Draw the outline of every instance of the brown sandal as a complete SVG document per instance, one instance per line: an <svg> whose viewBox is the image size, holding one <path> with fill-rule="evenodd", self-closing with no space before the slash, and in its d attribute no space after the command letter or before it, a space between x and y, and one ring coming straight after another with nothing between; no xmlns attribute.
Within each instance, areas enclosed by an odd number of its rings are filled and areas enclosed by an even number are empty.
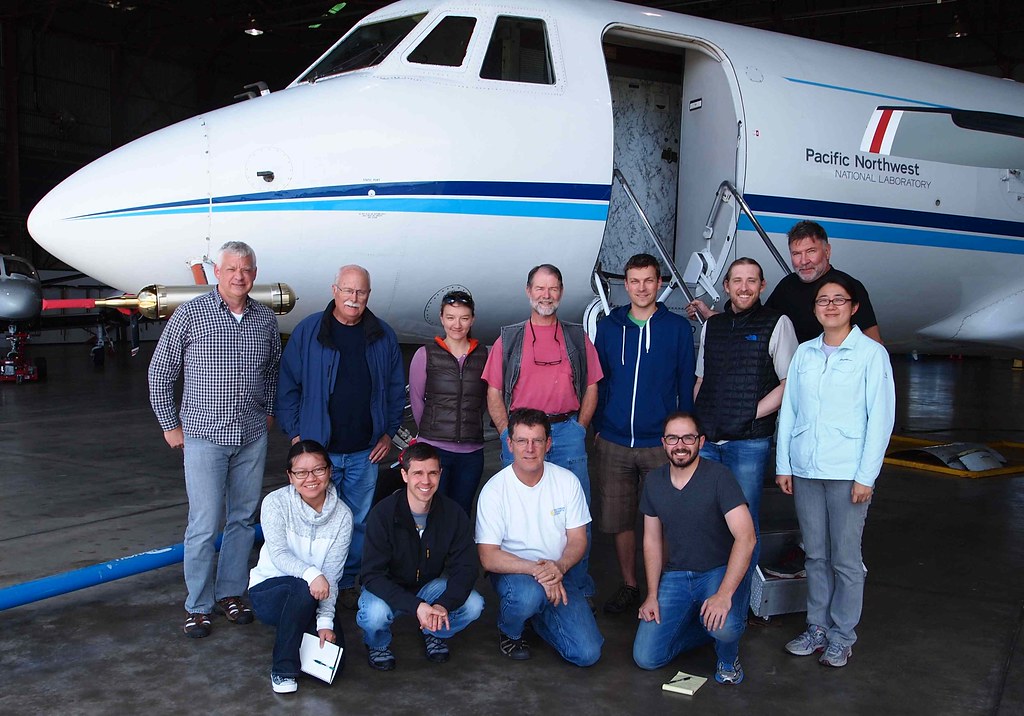
<svg viewBox="0 0 1024 716"><path fill-rule="evenodd" d="M227 597L217 601L217 610L225 615L229 622L237 624L250 624L253 620L253 611L238 597Z"/></svg>
<svg viewBox="0 0 1024 716"><path fill-rule="evenodd" d="M183 630L185 635L190 638L202 638L208 636L212 630L212 626L210 618L208 614L200 613L189 613L184 623Z"/></svg>

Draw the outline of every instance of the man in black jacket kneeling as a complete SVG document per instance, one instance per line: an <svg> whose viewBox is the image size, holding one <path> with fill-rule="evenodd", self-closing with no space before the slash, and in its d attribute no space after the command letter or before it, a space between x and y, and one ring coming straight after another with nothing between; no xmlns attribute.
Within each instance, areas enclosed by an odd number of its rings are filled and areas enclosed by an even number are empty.
<svg viewBox="0 0 1024 716"><path fill-rule="evenodd" d="M401 473L407 489L397 491L377 504L368 515L360 579L363 589L359 599L356 623L363 631L370 667L379 670L393 670L396 662L391 649L391 624L399 614L415 614L424 637L426 658L439 664L449 659L447 639L480 617L485 601L473 588L478 575L478 557L468 516L458 504L437 492L440 478L440 460L434 448L426 443L414 443L401 454Z"/></svg>

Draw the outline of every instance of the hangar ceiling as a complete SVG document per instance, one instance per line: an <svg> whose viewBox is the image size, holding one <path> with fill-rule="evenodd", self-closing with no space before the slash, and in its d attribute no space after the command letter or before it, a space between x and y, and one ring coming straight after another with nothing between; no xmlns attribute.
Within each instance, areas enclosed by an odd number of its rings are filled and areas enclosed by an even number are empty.
<svg viewBox="0 0 1024 716"><path fill-rule="evenodd" d="M0 250L18 250L38 256L23 227L28 211L49 188L90 160L134 138L197 113L232 103L245 85L264 80L272 90L283 88L362 16L389 3L379 0L294 0L6 0L0 4L3 84L0 88L0 142L5 160L0 188ZM1024 81L1024 3L1019 0L648 0L648 6Z"/></svg>
<svg viewBox="0 0 1024 716"><path fill-rule="evenodd" d="M337 4L332 0L282 2L274 0L7 0L0 11L0 22L13 22L29 29L36 38L52 34L66 35L115 50L188 63L203 71L237 79L238 85L262 79L274 89L279 89L363 15L390 3L378 0L351 0ZM1024 80L1024 4L1018 0L651 0L644 5L999 76ZM264 31L255 37L243 31L253 28Z"/></svg>

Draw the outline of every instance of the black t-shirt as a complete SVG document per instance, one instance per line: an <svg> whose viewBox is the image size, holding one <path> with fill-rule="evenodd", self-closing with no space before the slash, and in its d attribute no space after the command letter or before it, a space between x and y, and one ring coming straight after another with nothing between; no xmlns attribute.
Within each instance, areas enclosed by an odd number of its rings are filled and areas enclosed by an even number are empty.
<svg viewBox="0 0 1024 716"><path fill-rule="evenodd" d="M821 280L837 276L845 277L854 284L857 295L853 296L859 303L859 308L853 316L853 324L859 326L862 331L878 324L869 296L863 284L847 274L832 267L822 277L815 281L808 283L803 282L797 273L792 273L783 278L764 304L780 311L790 318L793 323L798 341L802 343L817 337L824 331L814 315L814 301L816 297L816 287Z"/></svg>
<svg viewBox="0 0 1024 716"><path fill-rule="evenodd" d="M331 338L340 355L333 391L330 397L328 409L331 422L331 436L328 449L331 453L351 453L367 449L370 445L373 427L370 409L371 391L371 378L366 356L366 339L363 325L346 326L331 316Z"/></svg>
<svg viewBox="0 0 1024 716"><path fill-rule="evenodd" d="M723 464L707 459L701 459L694 474L681 491L671 484L669 464L665 464L651 471L646 477L639 510L645 515L657 517L662 521L669 556L666 571L706 571L727 564L734 539L723 516L739 505L746 504L742 491L732 473Z"/></svg>

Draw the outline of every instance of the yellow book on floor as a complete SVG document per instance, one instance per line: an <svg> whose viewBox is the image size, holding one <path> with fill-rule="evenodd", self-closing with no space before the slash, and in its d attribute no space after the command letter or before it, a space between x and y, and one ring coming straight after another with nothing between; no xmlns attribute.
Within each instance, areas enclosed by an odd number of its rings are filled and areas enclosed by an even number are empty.
<svg viewBox="0 0 1024 716"><path fill-rule="evenodd" d="M706 678L679 671L668 683L662 685L663 690L689 695L693 695L707 680Z"/></svg>

